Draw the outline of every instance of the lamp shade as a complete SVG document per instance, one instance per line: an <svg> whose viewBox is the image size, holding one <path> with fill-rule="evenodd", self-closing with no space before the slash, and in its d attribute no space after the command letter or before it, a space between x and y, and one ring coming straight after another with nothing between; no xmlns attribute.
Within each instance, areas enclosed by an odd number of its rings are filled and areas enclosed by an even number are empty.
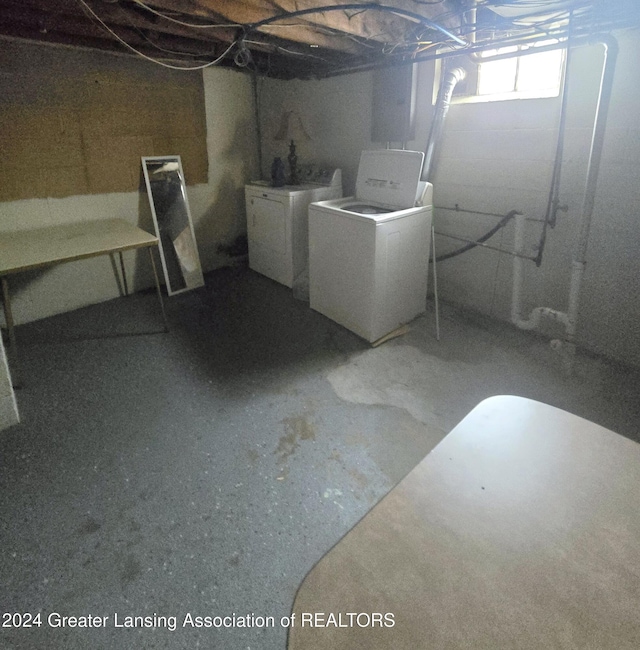
<svg viewBox="0 0 640 650"><path fill-rule="evenodd" d="M305 128L299 114L295 111L284 111L281 117L280 126L273 140L282 141L288 141L295 140L299 141L304 140L312 140Z"/></svg>

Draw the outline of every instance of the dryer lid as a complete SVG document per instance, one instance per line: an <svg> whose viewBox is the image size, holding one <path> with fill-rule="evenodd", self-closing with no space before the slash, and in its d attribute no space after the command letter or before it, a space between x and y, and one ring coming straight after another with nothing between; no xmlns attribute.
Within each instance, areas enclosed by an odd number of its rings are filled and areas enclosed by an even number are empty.
<svg viewBox="0 0 640 650"><path fill-rule="evenodd" d="M415 151L397 150L376 150L372 151L363 151L361 155L356 184L356 198L363 202L371 202L404 209L415 206L419 181L423 165L424 153Z"/></svg>

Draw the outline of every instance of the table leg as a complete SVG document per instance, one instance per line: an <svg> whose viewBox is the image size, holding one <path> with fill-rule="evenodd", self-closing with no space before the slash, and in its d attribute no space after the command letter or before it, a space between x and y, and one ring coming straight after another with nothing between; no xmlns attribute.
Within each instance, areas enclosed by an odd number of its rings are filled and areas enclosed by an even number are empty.
<svg viewBox="0 0 640 650"><path fill-rule="evenodd" d="M433 262L432 263L432 269L434 292L435 311L436 333L436 340L440 342L440 332L439 309L439 300L437 278L436 248L435 239L435 229L432 224L431 233L432 255Z"/></svg>
<svg viewBox="0 0 640 650"><path fill-rule="evenodd" d="M9 288L6 276L2 276L1 281L6 324L9 336L10 350L10 354L13 361L15 370L13 382L15 388L19 387L19 374L18 363L17 342L15 333L13 317L11 308Z"/></svg>
<svg viewBox="0 0 640 650"><path fill-rule="evenodd" d="M155 261L153 255L153 251L152 247L148 247L152 267L156 285L157 293L160 304L162 314L165 326L165 331L168 332L169 328L164 306L159 278L157 273Z"/></svg>
<svg viewBox="0 0 640 650"><path fill-rule="evenodd" d="M125 296L129 295L127 280L124 263L122 251L119 251L119 254L121 270L123 280L123 284L124 292Z"/></svg>

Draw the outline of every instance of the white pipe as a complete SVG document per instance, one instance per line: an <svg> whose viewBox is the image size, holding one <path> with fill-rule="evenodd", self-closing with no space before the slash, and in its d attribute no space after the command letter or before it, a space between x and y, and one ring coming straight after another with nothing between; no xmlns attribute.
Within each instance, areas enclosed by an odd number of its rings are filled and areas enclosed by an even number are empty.
<svg viewBox="0 0 640 650"><path fill-rule="evenodd" d="M577 251L573 261L569 296L568 321L566 334L568 343L573 347L577 323L581 286L585 268L591 223L593 214L601 158L607 121L608 110L612 89L618 50L617 41L611 36L604 36L597 41L604 47L604 60L601 78L587 171L586 186L583 202L581 227Z"/></svg>
<svg viewBox="0 0 640 650"><path fill-rule="evenodd" d="M519 329L530 330L537 329L543 317L549 318L558 321L567 327L568 319L566 313L546 307L534 308L526 320L522 315L522 293L524 278L524 266L525 258L521 256L526 253L524 243L524 230L526 219L524 215L518 213L515 217L514 249L513 278L511 320Z"/></svg>
<svg viewBox="0 0 640 650"><path fill-rule="evenodd" d="M567 318L564 341L558 340L552 341L552 345L556 350L566 346L567 353L573 356L575 352L575 337L579 304L579 299L583 277L586 265L584 261L573 260L572 265L569 294Z"/></svg>
<svg viewBox="0 0 640 650"><path fill-rule="evenodd" d="M599 170L607 120L608 107L611 95L618 49L616 40L611 36L601 36L591 42L604 45L604 58L588 163L585 191L583 199L581 226L577 249L572 264L567 313L544 307L535 308L527 319L523 319L521 313L521 298L524 267L522 258L514 257L514 281L512 295L512 322L521 329L537 329L543 317L551 318L563 324L565 328L565 341L556 340L552 341L552 348L557 349L565 348L568 355L568 367L571 368L571 359L575 350L575 337L577 326L580 292L585 269L591 221L593 215ZM516 216L515 251L520 253L524 243L524 219Z"/></svg>

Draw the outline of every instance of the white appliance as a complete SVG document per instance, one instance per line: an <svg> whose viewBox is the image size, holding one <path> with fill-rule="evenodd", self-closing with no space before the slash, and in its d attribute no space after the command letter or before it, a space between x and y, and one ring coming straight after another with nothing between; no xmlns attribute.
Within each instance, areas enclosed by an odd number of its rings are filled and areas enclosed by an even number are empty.
<svg viewBox="0 0 640 650"><path fill-rule="evenodd" d="M374 342L425 311L432 217L432 185L419 182L424 153L410 151L384 150L363 152L360 160L355 195L347 198L312 203L309 208L309 284L310 306L370 342ZM423 204L416 207L418 193Z"/></svg>
<svg viewBox="0 0 640 650"><path fill-rule="evenodd" d="M308 262L308 207L311 202L342 197L342 177L340 169L328 169L313 165L300 166L301 184L271 187L267 181L255 181L245 186L249 256L250 268L289 287L293 286L294 280L307 270Z"/></svg>

